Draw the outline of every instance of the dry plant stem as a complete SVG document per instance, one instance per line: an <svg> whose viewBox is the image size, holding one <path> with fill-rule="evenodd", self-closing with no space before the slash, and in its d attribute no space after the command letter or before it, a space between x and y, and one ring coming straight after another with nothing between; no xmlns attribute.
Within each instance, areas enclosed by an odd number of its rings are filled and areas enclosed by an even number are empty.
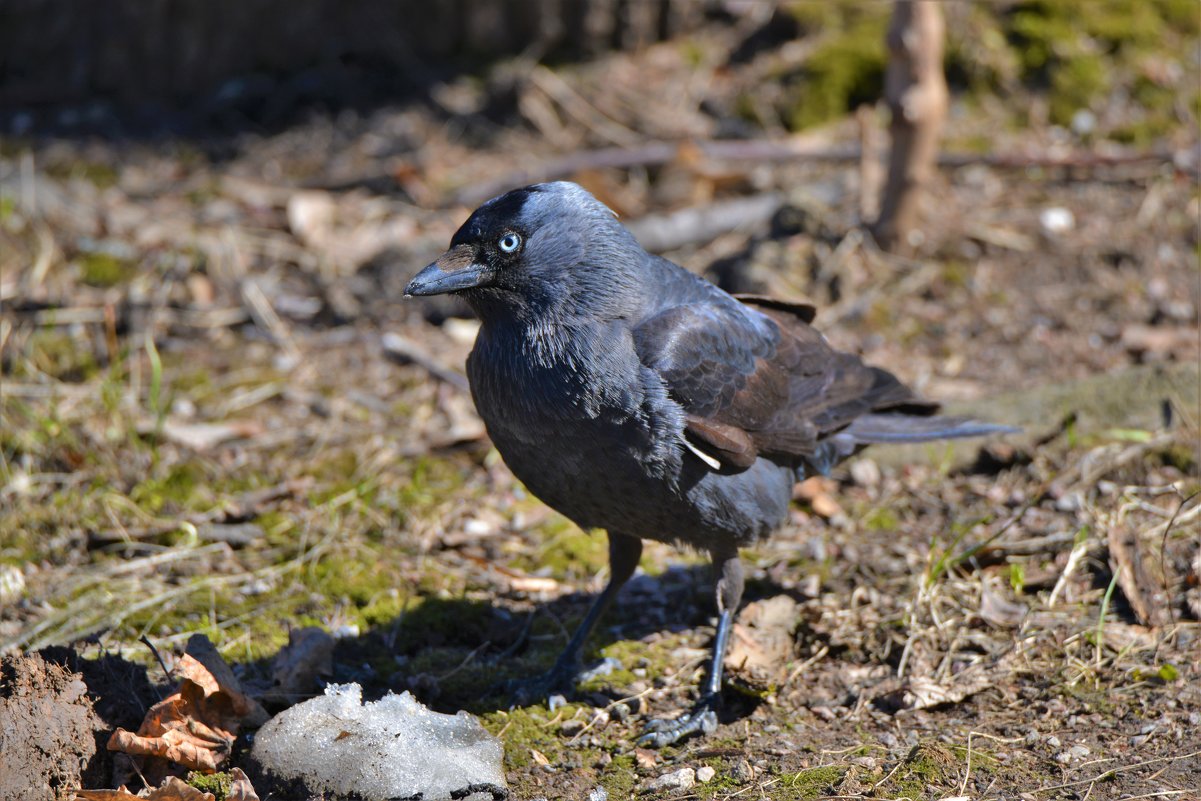
<svg viewBox="0 0 1201 801"><path fill-rule="evenodd" d="M892 141L887 183L882 197L880 215L872 229L878 241L886 250L907 244L909 233L917 227L921 193L935 169L940 138L948 107L948 92L943 70L945 26L939 4L933 0L897 0L887 36L890 58L885 78L885 99L892 113L890 128Z"/></svg>

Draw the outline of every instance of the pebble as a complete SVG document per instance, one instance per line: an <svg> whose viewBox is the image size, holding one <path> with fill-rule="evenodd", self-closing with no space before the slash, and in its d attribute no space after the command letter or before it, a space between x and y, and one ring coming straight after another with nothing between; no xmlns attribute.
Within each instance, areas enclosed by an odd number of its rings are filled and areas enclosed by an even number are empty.
<svg viewBox="0 0 1201 801"><path fill-rule="evenodd" d="M749 782L754 778L755 772L747 760L742 760L735 765L731 772L732 778L739 783L745 783Z"/></svg>
<svg viewBox="0 0 1201 801"><path fill-rule="evenodd" d="M877 463L870 459L857 459L852 462L849 469L853 480L859 485L868 488L877 486L880 484L882 477L880 469Z"/></svg>
<svg viewBox="0 0 1201 801"><path fill-rule="evenodd" d="M591 790L587 797L587 801L608 801L608 794L606 789L600 785Z"/></svg>
<svg viewBox="0 0 1201 801"><path fill-rule="evenodd" d="M692 768L683 768L673 772L659 776L644 786L642 792L647 793L668 790L680 790L692 788L696 782L696 771Z"/></svg>
<svg viewBox="0 0 1201 801"><path fill-rule="evenodd" d="M1090 753L1089 749L1082 745L1076 745L1067 750L1060 753L1055 757L1056 761L1065 764L1082 759Z"/></svg>
<svg viewBox="0 0 1201 801"><path fill-rule="evenodd" d="M1062 207L1047 207L1040 212L1039 221L1044 232L1048 234L1059 234L1072 230L1075 225L1074 215L1069 209Z"/></svg>
<svg viewBox="0 0 1201 801"><path fill-rule="evenodd" d="M716 774L716 770L712 767L707 765L696 770L696 780L701 783L706 783L712 780Z"/></svg>
<svg viewBox="0 0 1201 801"><path fill-rule="evenodd" d="M1058 748L1061 746L1061 742L1059 738L1053 735L1046 738L1046 744L1051 748Z"/></svg>
<svg viewBox="0 0 1201 801"><path fill-rule="evenodd" d="M584 729L585 725L584 721L576 719L570 719L563 722L560 728L561 733L565 736L570 737L577 735Z"/></svg>

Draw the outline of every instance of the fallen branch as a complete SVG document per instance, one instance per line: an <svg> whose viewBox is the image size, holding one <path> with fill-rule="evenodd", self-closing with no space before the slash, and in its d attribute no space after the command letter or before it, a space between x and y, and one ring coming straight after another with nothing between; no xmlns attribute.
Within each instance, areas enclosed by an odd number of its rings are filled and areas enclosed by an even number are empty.
<svg viewBox="0 0 1201 801"><path fill-rule="evenodd" d="M689 159L698 159L703 163L717 161L858 163L862 158L862 149L856 145L830 145L827 136L800 135L782 140L712 140L652 141L631 147L611 147L577 151L526 169L511 172L495 180L473 183L461 188L450 197L450 204L473 206L512 188L538 182L565 179L584 171L659 166L678 160L683 149L690 153ZM941 153L936 160L939 167L952 168L979 165L1001 169L1054 168L1094 168L1139 164L1182 163L1174 150L1161 149L1152 151L1103 153L1074 151L1064 152L1033 151L999 154Z"/></svg>
<svg viewBox="0 0 1201 801"><path fill-rule="evenodd" d="M723 234L766 223L785 204L784 194L772 192L687 208L659 215L650 215L628 222L627 225L644 249L653 252L663 252L694 244L706 243Z"/></svg>

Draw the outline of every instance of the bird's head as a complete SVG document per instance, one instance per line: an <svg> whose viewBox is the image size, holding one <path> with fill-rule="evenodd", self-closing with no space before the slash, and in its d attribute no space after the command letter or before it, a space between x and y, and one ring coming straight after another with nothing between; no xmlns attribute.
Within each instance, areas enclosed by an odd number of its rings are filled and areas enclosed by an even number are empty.
<svg viewBox="0 0 1201 801"><path fill-rule="evenodd" d="M415 276L405 290L406 297L454 293L462 294L486 323L491 318L506 316L529 319L555 313L603 315L622 306L628 293L636 290L637 268L645 253L612 211L576 183L553 182L518 189L488 201L475 211L453 236L449 250Z"/></svg>

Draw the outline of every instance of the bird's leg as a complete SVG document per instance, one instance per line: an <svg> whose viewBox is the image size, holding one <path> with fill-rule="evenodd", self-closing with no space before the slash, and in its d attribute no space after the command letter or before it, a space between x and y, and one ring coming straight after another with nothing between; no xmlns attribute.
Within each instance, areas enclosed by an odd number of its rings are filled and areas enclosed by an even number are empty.
<svg viewBox="0 0 1201 801"><path fill-rule="evenodd" d="M660 748L695 733L711 734L717 726L717 709L720 699L723 665L735 614L740 603L744 585L742 565L735 547L734 549L712 552L715 577L715 591L718 613L718 620L707 677L702 687L699 699L689 712L675 719L658 719L650 721L637 741L640 746Z"/></svg>
<svg viewBox="0 0 1201 801"><path fill-rule="evenodd" d="M546 699L550 694L569 691L576 685L580 671L580 655L586 642L599 620L607 610L620 589L634 573L641 557L642 541L638 538L614 532L608 532L610 567L610 578L604 589L597 597L552 668L546 673L531 680L516 683L513 689L514 702L518 704L532 703Z"/></svg>

